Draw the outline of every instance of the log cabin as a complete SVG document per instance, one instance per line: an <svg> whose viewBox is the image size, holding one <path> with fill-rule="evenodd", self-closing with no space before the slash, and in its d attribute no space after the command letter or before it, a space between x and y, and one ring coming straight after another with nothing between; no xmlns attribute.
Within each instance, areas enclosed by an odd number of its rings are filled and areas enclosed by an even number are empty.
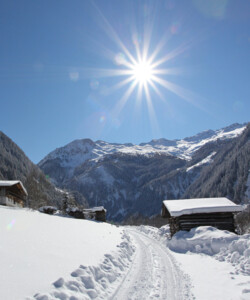
<svg viewBox="0 0 250 300"><path fill-rule="evenodd" d="M177 232L181 230L189 231L191 229L195 227L202 226L212 226L222 230L227 230L235 233L234 214L243 210L242 209L241 205L237 205L228 199L224 197L221 198L205 198L191 199L169 200L164 200L162 204L162 217L168 218L170 227L171 237Z"/></svg>
<svg viewBox="0 0 250 300"><path fill-rule="evenodd" d="M26 201L28 194L26 190L21 181L16 180L12 180L10 181L0 181L0 205L10 206L15 207L23 207Z"/></svg>

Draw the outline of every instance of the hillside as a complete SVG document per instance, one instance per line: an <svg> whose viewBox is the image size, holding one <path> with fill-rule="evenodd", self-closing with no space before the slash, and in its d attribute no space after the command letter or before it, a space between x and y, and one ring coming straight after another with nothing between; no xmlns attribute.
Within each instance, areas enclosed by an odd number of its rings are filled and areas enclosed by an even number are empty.
<svg viewBox="0 0 250 300"><path fill-rule="evenodd" d="M188 187L183 197L214 197L225 196L237 203L249 203L250 199L249 191L247 193L247 182L249 182L250 174L249 175L250 165L250 123L249 123L242 135L228 143L222 148L220 152L216 155L211 163L203 169L198 179Z"/></svg>
<svg viewBox="0 0 250 300"><path fill-rule="evenodd" d="M182 198L187 192L189 187L197 181L201 173L205 172L207 165L211 164L236 138L242 134L246 125L234 124L222 129L205 131L194 136L179 140L172 140L160 139L138 145L128 144L114 144L101 141L94 142L89 139L77 140L48 154L38 165L51 179L58 187L77 190L87 199L91 206L104 205L108 211L107 218L119 221L132 214L138 213L149 216L160 213L162 199L173 199ZM242 180L242 185L246 186L246 176ZM238 202L243 202L243 198L238 198ZM250 160L246 155L245 160Z"/></svg>
<svg viewBox="0 0 250 300"><path fill-rule="evenodd" d="M8 137L4 133L0 132L0 180L21 180L28 192L28 206L32 208L37 208L43 205L56 205L60 207L64 197L62 193L49 181L39 167L32 163L22 150ZM81 196L77 198L81 204L87 204L85 199Z"/></svg>

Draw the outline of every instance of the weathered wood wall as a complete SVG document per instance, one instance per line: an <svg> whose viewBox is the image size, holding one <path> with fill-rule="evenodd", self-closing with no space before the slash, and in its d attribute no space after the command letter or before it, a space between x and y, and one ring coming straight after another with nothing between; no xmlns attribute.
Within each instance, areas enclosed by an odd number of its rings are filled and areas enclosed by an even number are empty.
<svg viewBox="0 0 250 300"><path fill-rule="evenodd" d="M169 220L171 235L171 236L177 232L177 231L182 230L188 231L193 228L195 227L204 226L212 226L222 230L227 230L235 233L234 217L233 213L230 213L226 212L224 213L210 213L196 214L184 215L177 217L171 217Z"/></svg>
<svg viewBox="0 0 250 300"><path fill-rule="evenodd" d="M104 211L96 211L96 215L95 219L98 221L106 222L106 211L102 210Z"/></svg>

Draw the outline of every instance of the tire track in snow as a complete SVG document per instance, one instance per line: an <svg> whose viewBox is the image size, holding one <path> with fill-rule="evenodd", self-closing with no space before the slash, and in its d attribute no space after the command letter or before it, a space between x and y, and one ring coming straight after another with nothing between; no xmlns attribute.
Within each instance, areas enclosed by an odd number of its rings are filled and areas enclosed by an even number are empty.
<svg viewBox="0 0 250 300"><path fill-rule="evenodd" d="M187 283L187 279L179 269L167 248L164 248L160 243L141 233L133 229L127 229L127 232L133 237L133 242L136 246L136 251L134 259L129 270L123 280L118 287L115 292L110 298L110 300L117 300L124 299L122 300L161 299L179 300L186 299L191 299L192 297L189 291L189 287Z"/></svg>

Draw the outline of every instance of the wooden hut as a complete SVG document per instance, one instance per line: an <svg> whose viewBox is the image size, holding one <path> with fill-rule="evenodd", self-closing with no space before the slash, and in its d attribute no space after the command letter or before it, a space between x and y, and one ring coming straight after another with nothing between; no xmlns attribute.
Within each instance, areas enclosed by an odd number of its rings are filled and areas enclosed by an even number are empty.
<svg viewBox="0 0 250 300"><path fill-rule="evenodd" d="M68 215L78 219L85 219L84 211L82 209L75 207L71 207L73 208L67 208L66 211Z"/></svg>
<svg viewBox="0 0 250 300"><path fill-rule="evenodd" d="M95 220L105 222L106 220L106 209L102 206L98 207L95 207L87 209L83 209L75 207L69 208L66 210L67 214L73 217L78 219L82 219Z"/></svg>
<svg viewBox="0 0 250 300"><path fill-rule="evenodd" d="M106 209L102 206L98 207L95 207L91 209L95 211L95 219L98 221L106 222Z"/></svg>
<svg viewBox="0 0 250 300"><path fill-rule="evenodd" d="M106 209L102 206L98 207L94 207L89 209L84 209L83 211L86 219L94 219L98 221L106 222Z"/></svg>
<svg viewBox="0 0 250 300"><path fill-rule="evenodd" d="M28 194L26 190L21 181L16 181L12 180L10 181L0 181L0 205L23 207L27 198Z"/></svg>
<svg viewBox="0 0 250 300"><path fill-rule="evenodd" d="M58 207L50 206L43 206L39 208L38 211L46 214L52 215L56 213L58 209L56 208Z"/></svg>
<svg viewBox="0 0 250 300"><path fill-rule="evenodd" d="M184 230L188 231L193 228L200 226L212 226L222 230L227 230L235 233L234 214L238 212L242 211L242 207L234 203L226 198L200 198L198 199L192 199L170 200L164 200L162 206L162 217L168 218L169 220L171 236L173 236L176 232L180 230Z"/></svg>

